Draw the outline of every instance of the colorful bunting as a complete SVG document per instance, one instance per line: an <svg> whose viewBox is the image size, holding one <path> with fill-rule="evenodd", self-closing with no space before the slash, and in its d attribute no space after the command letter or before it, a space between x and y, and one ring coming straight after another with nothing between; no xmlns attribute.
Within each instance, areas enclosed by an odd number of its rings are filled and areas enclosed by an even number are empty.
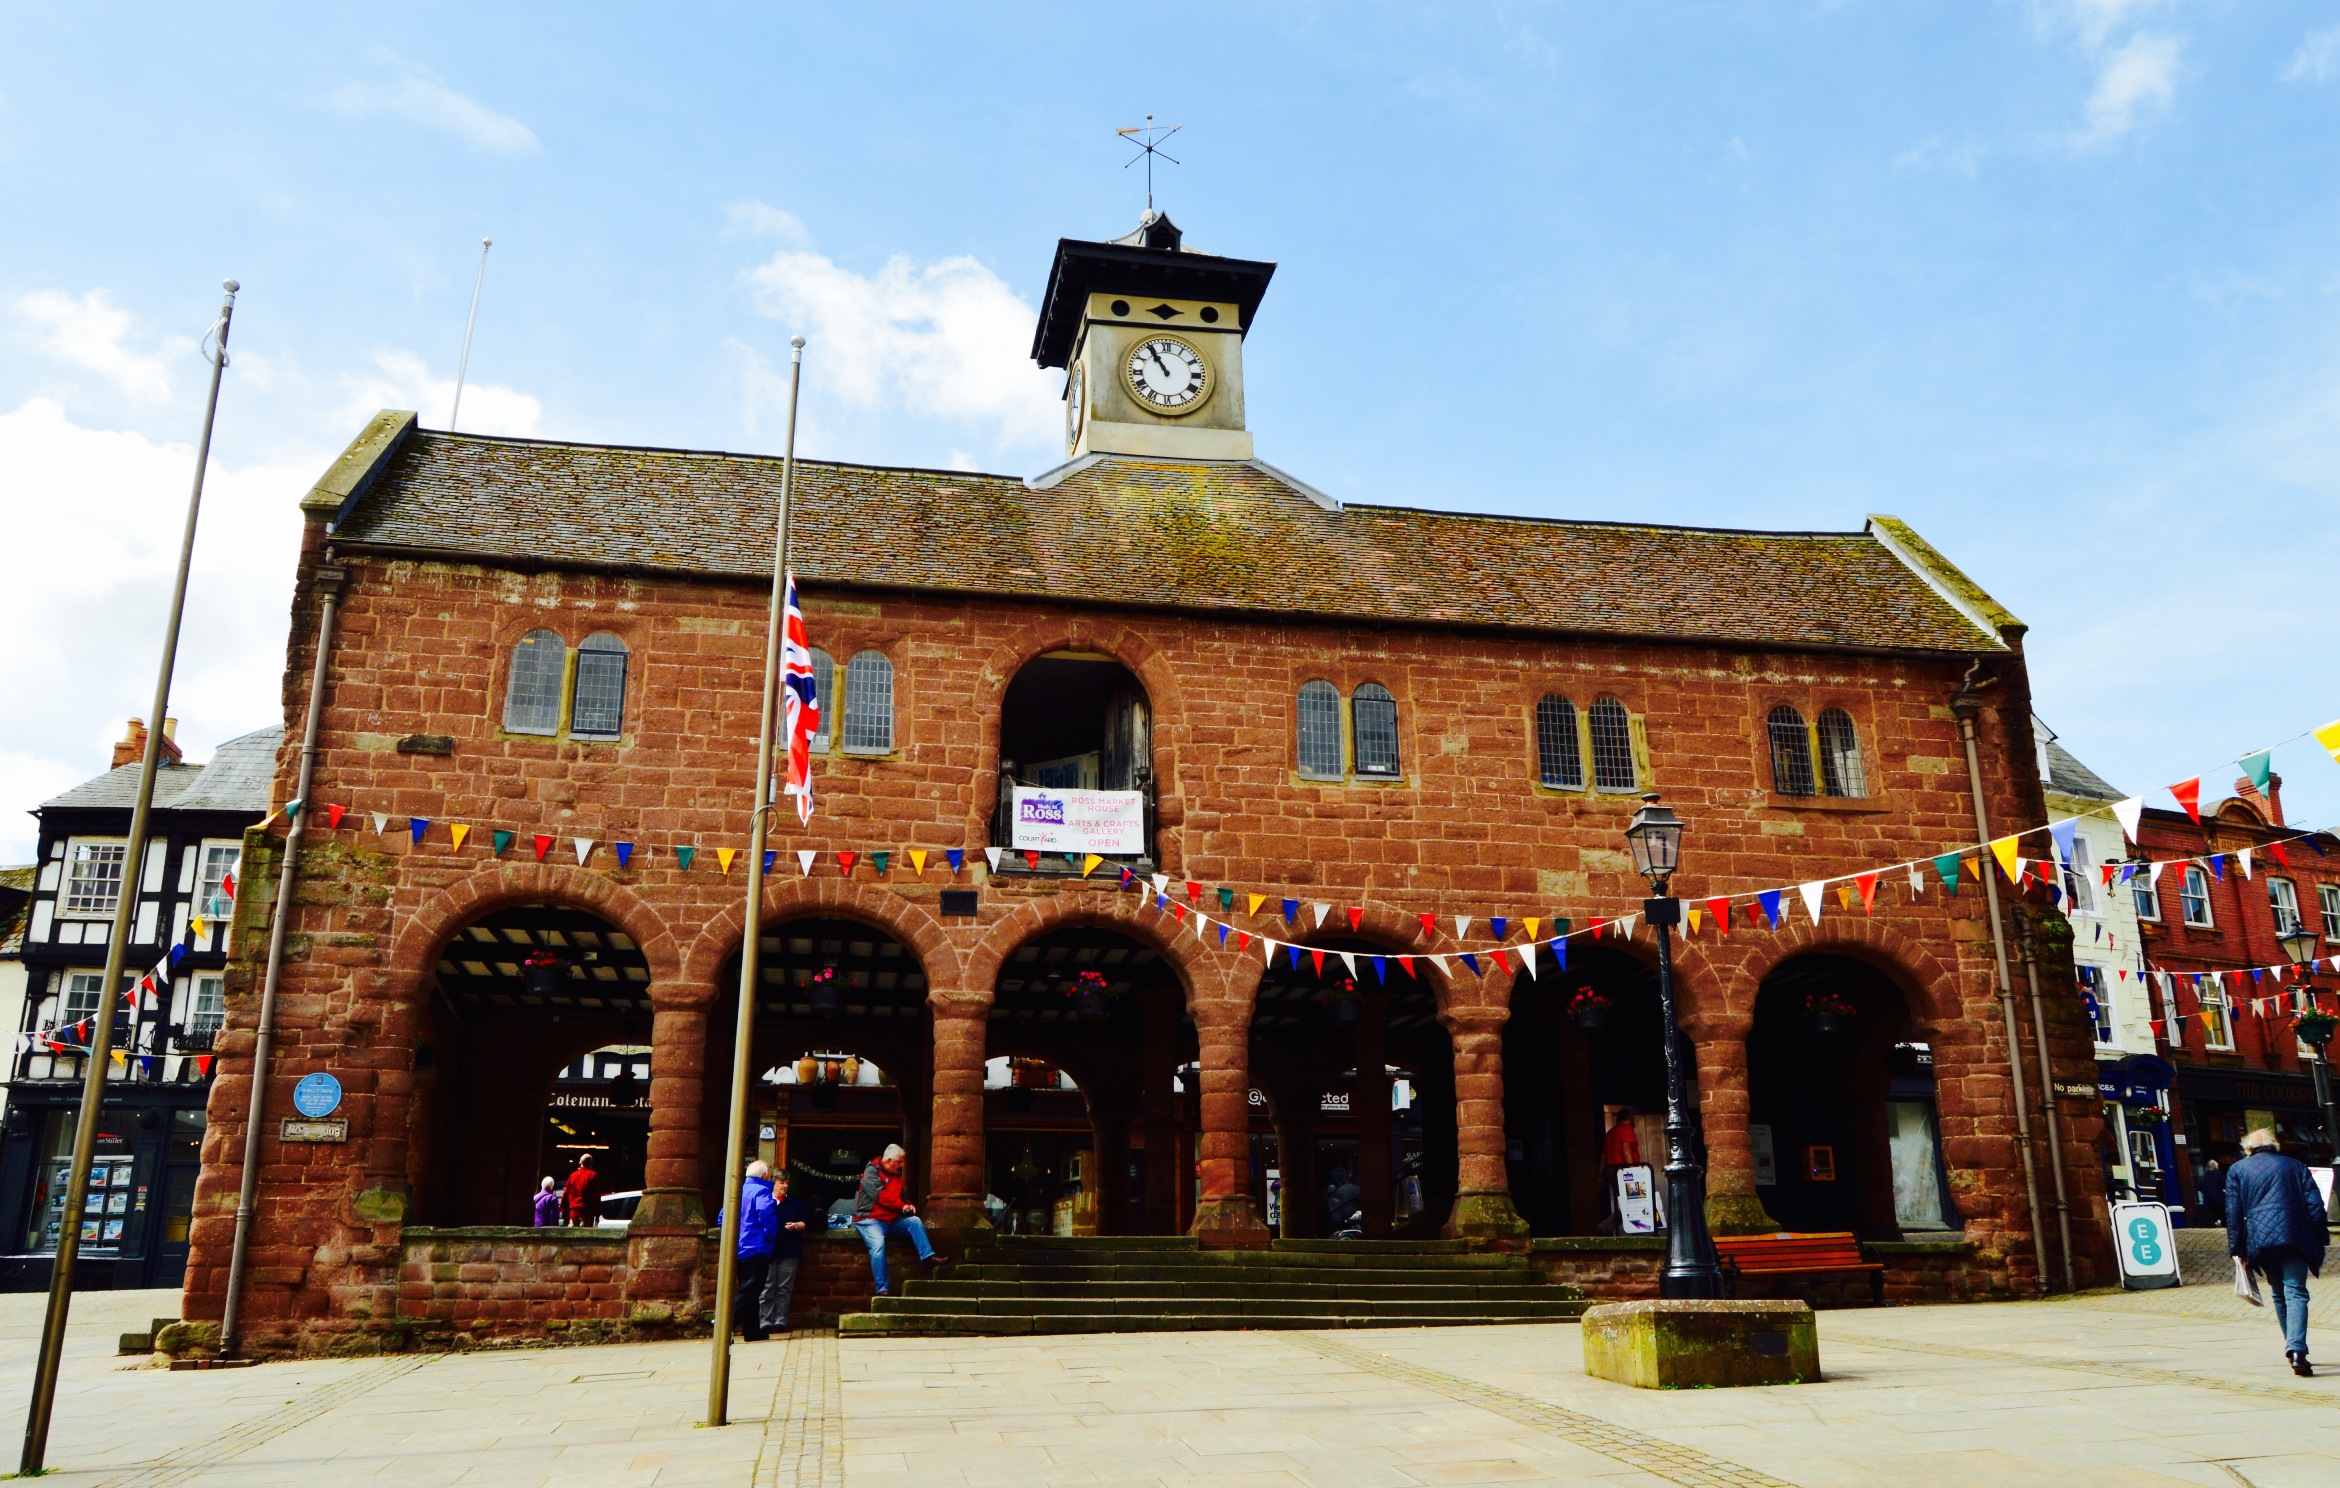
<svg viewBox="0 0 2340 1488"><path fill-rule="evenodd" d="M2201 823L2199 811L2200 777L2195 777L2168 787L2169 792L2197 826Z"/></svg>
<svg viewBox="0 0 2340 1488"><path fill-rule="evenodd" d="M673 849L674 855L681 870L689 871L695 858L697 850L695 846L684 845Z"/></svg>
<svg viewBox="0 0 2340 1488"><path fill-rule="evenodd" d="M544 863L550 848L555 843L555 838L548 834L536 834L533 839L536 862Z"/></svg>
<svg viewBox="0 0 2340 1488"><path fill-rule="evenodd" d="M491 834L492 840L492 856L501 857L515 839L515 833L501 829L494 829Z"/></svg>
<svg viewBox="0 0 2340 1488"><path fill-rule="evenodd" d="M417 845L421 844L430 826L429 818L413 817L408 822L413 843Z"/></svg>
<svg viewBox="0 0 2340 1488"><path fill-rule="evenodd" d="M720 871L727 876L731 869L733 861L739 850L727 847L717 848L717 853Z"/></svg>
<svg viewBox="0 0 2340 1488"><path fill-rule="evenodd" d="M466 824L451 824L449 828L452 845L456 850L460 850L468 834L472 831L472 827Z"/></svg>

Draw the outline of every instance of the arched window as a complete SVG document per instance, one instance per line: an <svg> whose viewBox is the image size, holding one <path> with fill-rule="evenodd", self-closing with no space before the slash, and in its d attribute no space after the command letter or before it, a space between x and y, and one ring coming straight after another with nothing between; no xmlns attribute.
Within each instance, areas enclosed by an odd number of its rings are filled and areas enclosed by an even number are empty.
<svg viewBox="0 0 2340 1488"><path fill-rule="evenodd" d="M833 660L827 652L816 648L811 651L815 688L815 697L819 711L818 727L811 741L811 748L816 753L825 753L830 750L835 733L840 700L835 689L835 670Z"/></svg>
<svg viewBox="0 0 2340 1488"><path fill-rule="evenodd" d="M1380 684L1368 682L1358 686L1352 698L1352 717L1356 771L1362 775L1393 777L1400 774L1400 756L1397 723L1397 705L1392 694Z"/></svg>
<svg viewBox="0 0 2340 1488"><path fill-rule="evenodd" d="M1338 780L1344 777L1339 693L1329 682L1312 680L1303 685L1298 694L1298 769L1303 778Z"/></svg>
<svg viewBox="0 0 2340 1488"><path fill-rule="evenodd" d="M566 648L561 636L550 629L539 629L524 635L513 648L503 725L508 732L550 735L558 731L560 703L566 665Z"/></svg>
<svg viewBox="0 0 2340 1488"><path fill-rule="evenodd" d="M1582 751L1578 733L1576 711L1570 699L1557 695L1546 695L1536 704L1535 719L1540 783L1549 789L1581 790L1584 785Z"/></svg>
<svg viewBox="0 0 2340 1488"><path fill-rule="evenodd" d="M570 725L571 735L582 738L617 739L622 733L629 654L622 640L605 632L587 637L579 646Z"/></svg>
<svg viewBox="0 0 2340 1488"><path fill-rule="evenodd" d="M1810 740L1804 719L1798 709L1781 704L1769 712L1767 725L1772 764L1774 792L1787 796L1810 796L1815 795Z"/></svg>
<svg viewBox="0 0 2340 1488"><path fill-rule="evenodd" d="M843 749L846 753L880 755L892 753L894 730L894 671L889 658L877 650L859 652L848 662L842 726Z"/></svg>
<svg viewBox="0 0 2340 1488"><path fill-rule="evenodd" d="M1630 720L1624 705L1612 696L1602 696L1593 703L1587 712L1593 755L1595 786L1603 792L1631 792L1639 787L1633 752Z"/></svg>
<svg viewBox="0 0 2340 1488"><path fill-rule="evenodd" d="M1817 725L1823 788L1828 796L1854 798L1865 797L1865 781L1856 729L1852 719L1844 710L1832 708L1820 712Z"/></svg>

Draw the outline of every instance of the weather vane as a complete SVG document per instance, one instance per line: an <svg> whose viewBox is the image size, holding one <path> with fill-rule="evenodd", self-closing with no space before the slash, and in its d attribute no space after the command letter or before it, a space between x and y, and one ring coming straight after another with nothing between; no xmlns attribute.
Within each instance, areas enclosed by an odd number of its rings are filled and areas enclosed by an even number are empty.
<svg viewBox="0 0 2340 1488"><path fill-rule="evenodd" d="M1162 142L1183 128L1183 124L1164 127L1155 124L1153 115L1149 113L1143 126L1119 129L1116 134L1139 148L1141 153L1125 163L1125 169L1143 159L1146 165L1147 185L1147 213L1153 213L1153 161L1157 155L1172 164L1182 163L1159 149Z"/></svg>

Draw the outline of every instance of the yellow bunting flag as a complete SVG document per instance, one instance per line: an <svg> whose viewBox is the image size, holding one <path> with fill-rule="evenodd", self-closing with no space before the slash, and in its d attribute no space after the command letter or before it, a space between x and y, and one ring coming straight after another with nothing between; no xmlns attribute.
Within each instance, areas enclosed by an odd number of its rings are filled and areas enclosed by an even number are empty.
<svg viewBox="0 0 2340 1488"><path fill-rule="evenodd" d="M1256 915L1265 899L1264 895L1253 893L1247 896L1249 914Z"/></svg>
<svg viewBox="0 0 2340 1488"><path fill-rule="evenodd" d="M1978 865L1976 860L1961 858L1960 863L1963 879L1969 882L1979 882L1978 873Z"/></svg>
<svg viewBox="0 0 2340 1488"><path fill-rule="evenodd" d="M190 935L199 940L208 934L208 923L203 916L197 915L192 918L190 924Z"/></svg>
<svg viewBox="0 0 2340 1488"><path fill-rule="evenodd" d="M2336 762L2340 762L2340 719L2332 723L2314 730L2313 735L2316 741L2330 753Z"/></svg>
<svg viewBox="0 0 2340 1488"><path fill-rule="evenodd" d="M126 1052L119 1049L109 1050L110 1062L113 1069L118 1072L126 1070L127 1058Z"/></svg>
<svg viewBox="0 0 2340 1488"><path fill-rule="evenodd" d="M1085 880L1104 860L1100 855L1089 854L1084 857L1082 876Z"/></svg>
<svg viewBox="0 0 2340 1488"><path fill-rule="evenodd" d="M1836 887L1839 901L1841 906L1848 911L1854 907L1855 897L1853 888L1848 884L1839 883Z"/></svg>
<svg viewBox="0 0 2340 1488"><path fill-rule="evenodd" d="M1528 934L1528 938L1532 941L1538 938L1541 922L1541 917L1526 917L1524 921Z"/></svg>
<svg viewBox="0 0 2340 1488"><path fill-rule="evenodd" d="M908 851L907 855L912 863L915 872L922 876L924 874L928 851L914 849Z"/></svg>
<svg viewBox="0 0 2340 1488"><path fill-rule="evenodd" d="M1989 845L1990 850L1997 860L2010 883L2016 883L2019 878L2017 850L2020 844L2020 837L2011 835L1992 841Z"/></svg>
<svg viewBox="0 0 2340 1488"><path fill-rule="evenodd" d="M1698 934L1702 917L1702 911L1697 907L1689 907L1686 912L1687 935L1694 937Z"/></svg>
<svg viewBox="0 0 2340 1488"><path fill-rule="evenodd" d="M472 829L468 824L451 824L449 828L453 846L456 850L460 850L466 837Z"/></svg>
<svg viewBox="0 0 2340 1488"><path fill-rule="evenodd" d="M717 855L721 872L727 876L734 859L739 850L732 848L717 848Z"/></svg>

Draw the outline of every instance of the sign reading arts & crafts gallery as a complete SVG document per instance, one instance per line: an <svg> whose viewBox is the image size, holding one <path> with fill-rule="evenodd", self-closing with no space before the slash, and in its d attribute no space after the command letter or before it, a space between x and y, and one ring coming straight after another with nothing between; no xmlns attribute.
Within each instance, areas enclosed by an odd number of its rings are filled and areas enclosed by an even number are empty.
<svg viewBox="0 0 2340 1488"><path fill-rule="evenodd" d="M1012 808L1014 815L1011 846L1015 849L1107 855L1137 855L1143 853L1144 800L1141 792L1043 788L1018 786L1013 789Z"/></svg>

